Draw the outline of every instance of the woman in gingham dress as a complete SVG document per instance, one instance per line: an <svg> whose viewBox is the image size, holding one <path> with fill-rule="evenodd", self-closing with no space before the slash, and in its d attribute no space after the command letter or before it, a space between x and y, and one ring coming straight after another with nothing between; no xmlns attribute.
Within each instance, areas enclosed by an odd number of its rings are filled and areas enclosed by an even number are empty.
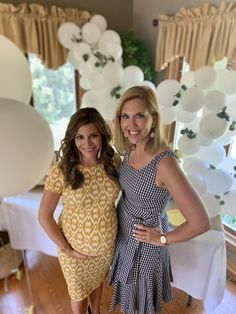
<svg viewBox="0 0 236 314"><path fill-rule="evenodd" d="M119 223L116 247L109 279L109 284L114 287L114 291L110 309L112 312L119 303L121 313L135 314L133 313L143 314L160 313L162 308L162 302L168 302L172 301L171 284L172 278L169 249L167 244L174 243L190 239L208 230L210 225L209 219L204 206L199 196L187 180L180 168L173 152L167 146L162 131L156 97L153 91L147 87L136 86L128 89L121 98L118 105L115 122L115 144L118 151L125 156L120 170L119 180L123 190L118 206L118 219ZM169 232L167 217L165 209L171 194L177 206L187 221L174 230Z"/></svg>

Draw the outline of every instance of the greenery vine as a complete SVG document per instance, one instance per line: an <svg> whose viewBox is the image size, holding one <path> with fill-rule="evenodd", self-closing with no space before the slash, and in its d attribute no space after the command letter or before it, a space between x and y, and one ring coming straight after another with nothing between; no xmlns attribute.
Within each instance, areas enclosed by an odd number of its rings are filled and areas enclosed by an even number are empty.
<svg viewBox="0 0 236 314"><path fill-rule="evenodd" d="M149 59L147 48L141 40L135 37L135 35L133 31L129 31L123 34L120 34L121 38L121 43L123 50L123 56L122 54L123 62L123 66L124 68L130 65L135 65L139 67L143 71L144 75L144 79L150 81L154 83L155 79L155 73L154 68Z"/></svg>

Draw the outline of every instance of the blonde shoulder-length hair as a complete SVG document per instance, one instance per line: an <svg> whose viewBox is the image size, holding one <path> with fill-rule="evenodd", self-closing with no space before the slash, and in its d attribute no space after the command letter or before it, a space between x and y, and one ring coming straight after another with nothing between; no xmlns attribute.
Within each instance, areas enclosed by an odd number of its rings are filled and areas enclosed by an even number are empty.
<svg viewBox="0 0 236 314"><path fill-rule="evenodd" d="M141 99L145 104L148 111L152 116L154 121L154 125L150 132L154 132L154 137L150 137L146 144L145 150L151 153L155 153L161 148L167 146L167 142L164 135L163 125L162 125L156 96L152 89L146 86L135 86L126 90L121 97L118 102L116 112L114 124L114 138L115 146L118 152L122 155L129 151L133 149L133 147L124 136L123 132L120 125L121 115L122 109L125 103L130 100L135 99Z"/></svg>

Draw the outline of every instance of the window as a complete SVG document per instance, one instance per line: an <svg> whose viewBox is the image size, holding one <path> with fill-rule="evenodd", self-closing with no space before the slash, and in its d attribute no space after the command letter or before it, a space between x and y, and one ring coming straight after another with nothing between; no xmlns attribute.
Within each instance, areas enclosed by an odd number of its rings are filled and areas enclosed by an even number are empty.
<svg viewBox="0 0 236 314"><path fill-rule="evenodd" d="M28 57L32 75L33 87L32 85L33 93L33 99L34 107L45 117L49 124L53 134L54 140L54 150L59 150L61 140L64 136L67 125L70 117L76 110L76 101L75 78L73 67L68 62L56 70L47 69L42 63L40 59L35 54L29 54Z"/></svg>

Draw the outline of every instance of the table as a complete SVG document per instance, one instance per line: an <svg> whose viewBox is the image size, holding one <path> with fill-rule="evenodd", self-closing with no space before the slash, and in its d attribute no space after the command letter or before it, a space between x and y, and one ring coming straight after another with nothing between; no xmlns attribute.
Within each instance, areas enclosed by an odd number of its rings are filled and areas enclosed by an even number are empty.
<svg viewBox="0 0 236 314"><path fill-rule="evenodd" d="M12 248L19 250L33 250L40 251L46 254L53 256L57 256L56 247L53 241L49 238L38 222L38 213L39 205L42 194L42 188L38 187L31 191L24 194L13 197L4 198L3 202L0 205L0 224L1 228L8 231L11 245ZM57 221L62 208L62 204L59 203L56 210L54 214L55 218Z"/></svg>

